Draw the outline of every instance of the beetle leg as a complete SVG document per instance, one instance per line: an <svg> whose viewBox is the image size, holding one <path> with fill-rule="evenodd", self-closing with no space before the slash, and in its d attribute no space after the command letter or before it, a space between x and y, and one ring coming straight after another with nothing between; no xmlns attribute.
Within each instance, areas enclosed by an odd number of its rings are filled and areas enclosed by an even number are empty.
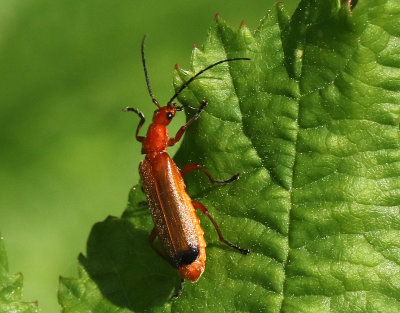
<svg viewBox="0 0 400 313"><path fill-rule="evenodd" d="M239 179L239 173L238 173L234 175L229 179L225 180L215 180L212 176L202 165L193 163L189 163L191 164L187 164L181 171L182 176L186 175L189 172L196 169L199 169L205 173L209 179L212 184L227 184L235 181Z"/></svg>
<svg viewBox="0 0 400 313"><path fill-rule="evenodd" d="M149 242L154 251L155 251L163 258L169 263L171 263L170 262L167 257L156 248L153 243L157 236L156 228L154 227L149 237ZM176 299L181 295L184 285L184 278L181 278L181 280L180 285L175 293L171 298L171 300L175 300Z"/></svg>
<svg viewBox="0 0 400 313"><path fill-rule="evenodd" d="M144 137L138 135L140 130L142 126L145 122L145 118L142 112L141 112L134 108L130 107L126 107L123 111L128 112L132 112L136 113L140 117L140 121L137 127L136 133L136 137L137 141L142 142L144 141Z"/></svg>
<svg viewBox="0 0 400 313"><path fill-rule="evenodd" d="M224 238L219 227L215 221L211 216L209 212L205 206L200 202L196 201L192 201L193 206L197 209L203 212L210 220L213 224L218 234L220 240L232 248L238 251L243 254L249 254L251 250L247 249L243 249L235 245L224 239Z"/></svg>
<svg viewBox="0 0 400 313"><path fill-rule="evenodd" d="M154 240L156 239L157 235L156 229L155 226L152 230L152 231L149 237L149 242L152 247L153 247Z"/></svg>
<svg viewBox="0 0 400 313"><path fill-rule="evenodd" d="M155 252L169 263L170 263L169 259L165 256L165 254L161 252L158 248L154 246L154 240L156 239L157 235L156 228L154 227L149 237L149 243L152 248Z"/></svg>
<svg viewBox="0 0 400 313"><path fill-rule="evenodd" d="M203 100L199 108L193 117L183 126L179 129L174 138L169 138L168 142L168 146L172 146L176 144L181 138L189 125L196 120L197 120L201 112L208 103L206 100Z"/></svg>
<svg viewBox="0 0 400 313"><path fill-rule="evenodd" d="M178 288L176 292L171 298L171 300L176 300L181 295L184 285L184 278L181 278L180 286Z"/></svg>

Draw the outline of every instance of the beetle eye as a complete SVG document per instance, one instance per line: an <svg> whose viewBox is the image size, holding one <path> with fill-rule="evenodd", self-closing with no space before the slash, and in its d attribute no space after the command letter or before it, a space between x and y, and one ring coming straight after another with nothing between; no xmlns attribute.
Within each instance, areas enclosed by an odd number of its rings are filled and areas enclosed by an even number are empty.
<svg viewBox="0 0 400 313"><path fill-rule="evenodd" d="M167 118L170 119L174 118L173 117L173 114L170 112L167 113Z"/></svg>

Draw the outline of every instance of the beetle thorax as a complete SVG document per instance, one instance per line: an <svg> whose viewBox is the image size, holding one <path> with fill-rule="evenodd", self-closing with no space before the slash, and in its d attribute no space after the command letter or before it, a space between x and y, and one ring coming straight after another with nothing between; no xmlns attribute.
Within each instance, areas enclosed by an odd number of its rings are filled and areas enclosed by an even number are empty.
<svg viewBox="0 0 400 313"><path fill-rule="evenodd" d="M167 146L169 137L168 136L168 131L165 125L157 124L152 123L149 127L148 131L142 146L142 152L143 154L147 154L153 152L160 152L165 151Z"/></svg>
<svg viewBox="0 0 400 313"><path fill-rule="evenodd" d="M175 115L177 108L176 104L172 103L168 103L167 105L156 110L153 115L152 123L149 127L147 134L143 142L142 151L143 154L146 154L154 152L159 152L166 151L168 144L168 140L169 140L167 127Z"/></svg>

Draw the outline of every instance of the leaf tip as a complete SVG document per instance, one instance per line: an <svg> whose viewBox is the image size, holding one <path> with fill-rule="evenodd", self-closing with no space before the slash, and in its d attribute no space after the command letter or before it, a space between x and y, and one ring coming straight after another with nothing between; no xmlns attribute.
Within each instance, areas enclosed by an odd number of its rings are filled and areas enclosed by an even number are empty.
<svg viewBox="0 0 400 313"><path fill-rule="evenodd" d="M218 12L215 14L215 20L218 20L220 16Z"/></svg>
<svg viewBox="0 0 400 313"><path fill-rule="evenodd" d="M174 69L176 70L180 69L179 68L178 64L175 64Z"/></svg>
<svg viewBox="0 0 400 313"><path fill-rule="evenodd" d="M245 25L245 20L244 19L242 20L240 25L243 26Z"/></svg>
<svg viewBox="0 0 400 313"><path fill-rule="evenodd" d="M193 44L193 48L195 49L199 49L198 48L197 44Z"/></svg>

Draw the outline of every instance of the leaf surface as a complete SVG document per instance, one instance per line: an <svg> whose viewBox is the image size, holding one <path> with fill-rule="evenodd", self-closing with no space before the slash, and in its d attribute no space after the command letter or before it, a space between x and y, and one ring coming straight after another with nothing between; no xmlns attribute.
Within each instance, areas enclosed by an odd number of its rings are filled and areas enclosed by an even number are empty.
<svg viewBox="0 0 400 313"><path fill-rule="evenodd" d="M174 81L176 88L200 70L212 63L226 58L250 57L251 61L230 62L216 67L200 76L178 97L181 103L196 106L205 98L209 103L198 120L189 127L175 160L181 168L188 163L201 163L218 179L225 179L238 172L241 180L225 186L213 186L202 173L190 173L185 178L190 196L204 204L218 223L226 239L253 251L248 257L233 251L220 242L212 225L206 218L201 217L207 243L207 266L204 274L197 284L187 283L178 301L168 301L179 283L178 275L146 244L152 225L147 207L140 204L145 199L138 186L131 192L128 208L121 218L110 218L94 226L89 239L87 256L80 258L81 278L62 280L59 298L65 312L89 312L95 306L97 312L346 312L399 312L400 288L400 150L399 116L400 100L400 6L397 0L359 0L352 12L347 4L332 0L322 1L304 0L290 19L281 3L268 13L254 34L244 25L235 31L218 18L201 50L194 48L191 71L177 70ZM189 109L186 115L191 116L195 113Z"/></svg>

